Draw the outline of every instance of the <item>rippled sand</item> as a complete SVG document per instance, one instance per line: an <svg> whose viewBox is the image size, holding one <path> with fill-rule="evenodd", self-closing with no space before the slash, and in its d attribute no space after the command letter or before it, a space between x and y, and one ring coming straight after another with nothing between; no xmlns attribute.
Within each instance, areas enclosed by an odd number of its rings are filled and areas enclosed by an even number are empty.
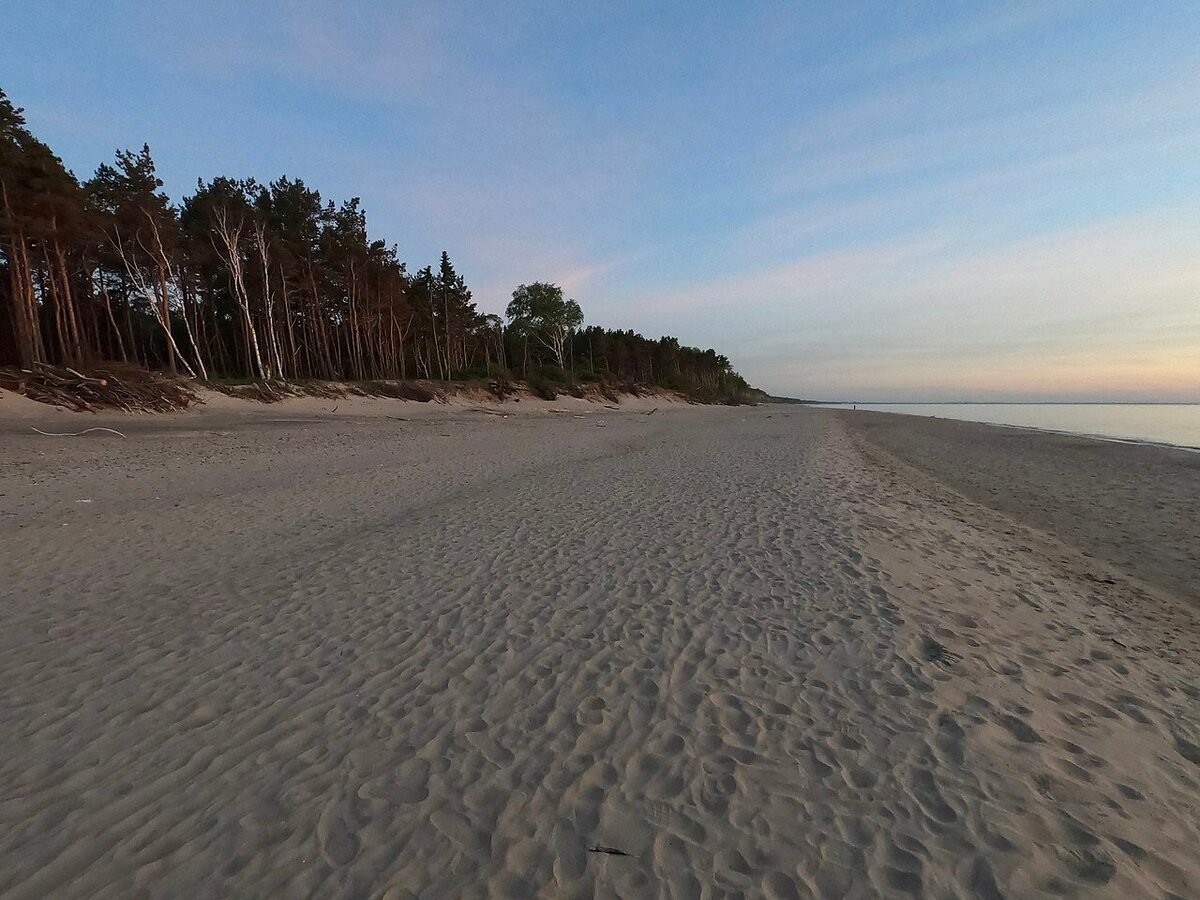
<svg viewBox="0 0 1200 900"><path fill-rule="evenodd" d="M468 412L416 421L336 419L129 427L129 437L43 438L10 432L0 439L0 725L0 883L6 897L716 897L1035 896L1192 897L1200 895L1200 689L1194 607L953 492L884 453L835 413L763 407L501 418Z"/></svg>

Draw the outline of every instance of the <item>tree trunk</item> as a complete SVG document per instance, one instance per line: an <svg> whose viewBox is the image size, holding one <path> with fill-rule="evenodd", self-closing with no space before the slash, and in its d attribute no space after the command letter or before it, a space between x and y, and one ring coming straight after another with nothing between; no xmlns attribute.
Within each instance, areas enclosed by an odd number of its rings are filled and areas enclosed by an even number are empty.
<svg viewBox="0 0 1200 900"><path fill-rule="evenodd" d="M61 301L63 305L64 320L66 325L69 345L68 355L72 360L79 361L85 357L85 340L75 300L75 292L72 288L64 252L60 243L56 240L54 244L55 263L62 288Z"/></svg>
<svg viewBox="0 0 1200 900"><path fill-rule="evenodd" d="M128 358L125 347L125 343L123 339L112 310L111 300L107 288L101 278L101 294L110 327L115 337L120 358L122 362L128 363Z"/></svg>

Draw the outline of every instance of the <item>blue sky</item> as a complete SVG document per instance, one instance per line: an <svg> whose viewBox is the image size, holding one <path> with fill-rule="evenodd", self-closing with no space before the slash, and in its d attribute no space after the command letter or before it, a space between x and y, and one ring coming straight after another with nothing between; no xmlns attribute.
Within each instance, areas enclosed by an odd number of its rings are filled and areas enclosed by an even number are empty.
<svg viewBox="0 0 1200 900"><path fill-rule="evenodd" d="M513 286L534 279L559 281L581 302L589 321L719 348L754 384L788 395L857 399L1084 398L1200 400L1200 3L1192 2L577 4L7 2L0 23L0 84L26 112L30 124L82 178L119 148L149 142L173 197L214 175L299 176L331 198L363 197L373 234L395 242L413 267L447 249L486 310L501 311Z"/></svg>

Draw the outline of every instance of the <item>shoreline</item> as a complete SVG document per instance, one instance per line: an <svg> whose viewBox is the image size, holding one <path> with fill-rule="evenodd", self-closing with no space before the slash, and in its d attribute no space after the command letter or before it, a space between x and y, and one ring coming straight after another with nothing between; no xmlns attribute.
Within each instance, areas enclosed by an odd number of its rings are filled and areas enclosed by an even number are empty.
<svg viewBox="0 0 1200 900"><path fill-rule="evenodd" d="M1200 453L1200 446L1196 446L1137 438L1129 438L1093 433L999 423L976 422L975 420L962 420L970 421L974 424L986 425L1052 435L1083 438L1100 442L1152 447L1164 449L1195 453Z"/></svg>
<svg viewBox="0 0 1200 900"><path fill-rule="evenodd" d="M1200 452L1200 446L1152 439L1030 425L1016 424L910 412L878 409L852 409L849 404L831 404L825 405L813 405L813 407L855 413L874 413L923 419L955 421L981 425L1084 438L1100 441L1152 446L1189 452ZM1006 406L1130 406L1196 407L1200 414L1200 403L1091 403L1085 404L1053 403L1028 404L1015 402L997 404L964 402L943 404L904 404L898 403L893 405ZM885 406L890 404L863 404L870 406Z"/></svg>
<svg viewBox="0 0 1200 900"><path fill-rule="evenodd" d="M1191 604L1200 603L1200 573L1196 572L1194 523L1200 520L1200 454L1189 448L1146 441L1127 441L1053 430L916 415L838 409L829 413L847 422L865 441L971 500L1033 526L1085 552L1090 553Z"/></svg>

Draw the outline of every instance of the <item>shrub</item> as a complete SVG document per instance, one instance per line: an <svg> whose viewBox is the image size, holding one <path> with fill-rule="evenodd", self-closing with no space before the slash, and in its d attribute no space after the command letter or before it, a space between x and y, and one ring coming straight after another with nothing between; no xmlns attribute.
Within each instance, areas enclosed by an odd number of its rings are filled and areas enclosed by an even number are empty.
<svg viewBox="0 0 1200 900"><path fill-rule="evenodd" d="M490 374L486 367L473 367L452 372L450 376L450 381L461 382L484 380L488 378Z"/></svg>
<svg viewBox="0 0 1200 900"><path fill-rule="evenodd" d="M529 388L534 395L544 400L552 400L556 399L558 395L556 387L551 383L540 377L535 376L529 380Z"/></svg>
<svg viewBox="0 0 1200 900"><path fill-rule="evenodd" d="M499 400L503 400L517 391L516 386L508 375L504 374L492 379L488 384L488 391Z"/></svg>
<svg viewBox="0 0 1200 900"><path fill-rule="evenodd" d="M363 396L384 397L422 402L429 402L436 399L436 394L430 388L415 383L395 381L369 381L351 388L351 392Z"/></svg>

